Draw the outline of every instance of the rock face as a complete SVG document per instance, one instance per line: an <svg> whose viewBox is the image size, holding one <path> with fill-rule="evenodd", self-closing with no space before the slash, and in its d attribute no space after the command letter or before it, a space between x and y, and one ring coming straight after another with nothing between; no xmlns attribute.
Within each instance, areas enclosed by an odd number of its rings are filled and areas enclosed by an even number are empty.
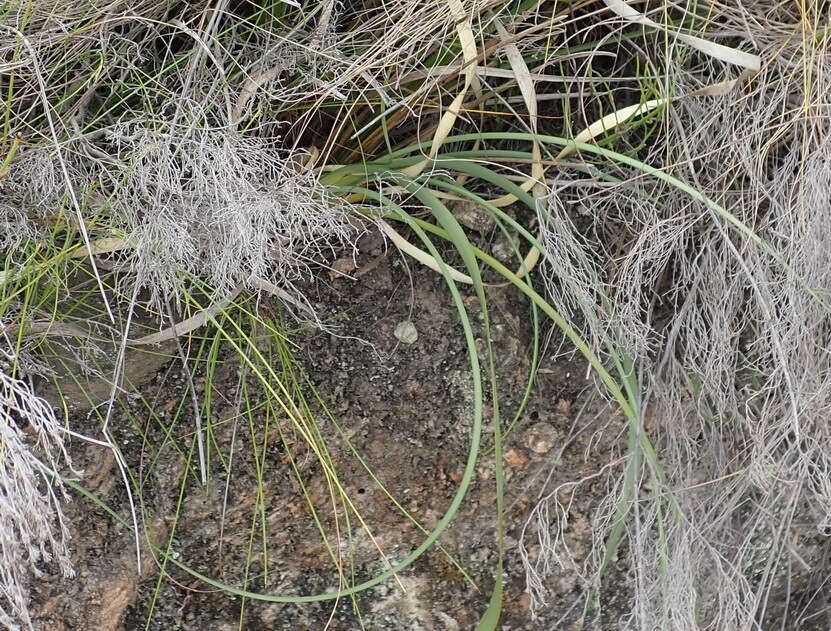
<svg viewBox="0 0 831 631"><path fill-rule="evenodd" d="M66 408L71 412L87 411L109 400L113 390L113 381L116 375L116 365L119 355L119 344L112 341L99 341L81 344L81 340L63 340L60 344L52 342L44 343L41 360L53 374L49 377L44 377L37 386L37 394L45 399L54 407L60 409ZM149 380L178 354L175 339L152 346L137 348L128 347L125 352L121 378L115 394L134 391Z"/></svg>
<svg viewBox="0 0 831 631"><path fill-rule="evenodd" d="M27 354L32 363L25 371L32 379L36 393L61 412L85 412L109 400L113 392L113 383L117 380L116 395L137 390L179 354L177 341L172 339L153 344L129 346L125 349L119 376L116 370L121 352L125 328L129 325L128 339L135 340L160 329L160 315L146 306L142 293L130 307L108 287L116 282L108 277L105 304L96 284L90 281L92 269L80 268L69 276L52 309L43 317L25 323L23 335ZM103 316L108 310L112 313L114 322ZM47 297L54 289L47 286L43 289Z"/></svg>

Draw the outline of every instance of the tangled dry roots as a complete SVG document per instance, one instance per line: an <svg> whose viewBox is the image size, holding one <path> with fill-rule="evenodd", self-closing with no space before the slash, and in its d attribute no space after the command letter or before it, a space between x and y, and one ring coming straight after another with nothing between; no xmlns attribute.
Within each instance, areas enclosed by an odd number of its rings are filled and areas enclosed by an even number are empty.
<svg viewBox="0 0 831 631"><path fill-rule="evenodd" d="M32 571L39 577L38 566L53 559L67 577L73 574L67 546L69 533L63 520L60 504L64 491L55 471L71 464L62 442L62 428L48 404L35 395L28 383L7 375L7 360L12 359L4 354L0 361L0 461L0 585L0 625L8 629L17 629L16 620L30 626L27 585Z"/></svg>
<svg viewBox="0 0 831 631"><path fill-rule="evenodd" d="M621 184L562 180L543 220L545 240L566 269L549 271L552 298L566 311L581 316L587 336L597 344L606 339L632 355L646 377L642 426L656 447L665 479L659 493L646 458L640 468L626 545L633 582L632 612L620 623L631 629L767 629L780 623L797 629L827 602L823 548L831 517L831 469L829 315L831 219L828 203L831 180L831 54L825 3L813 3L805 14L795 5L760 1L713 5L711 28L754 46L764 61L763 69L727 97L677 100L667 115L666 142L654 151L649 161L695 186L752 229L780 255L775 259L707 208L632 171L614 172ZM526 534L544 553L528 566L529 587L538 606L545 601L544 577L556 563L568 564L564 533L569 507L552 490L532 516ZM607 472L612 493L594 517L596 550L584 567L588 586L598 581L604 545L624 490L617 467ZM731 76L731 69L702 61L692 67L653 54L655 75L667 69L679 94ZM578 232L562 205L590 207L590 230ZM604 249L612 229L617 248ZM614 260L612 267L592 262Z"/></svg>

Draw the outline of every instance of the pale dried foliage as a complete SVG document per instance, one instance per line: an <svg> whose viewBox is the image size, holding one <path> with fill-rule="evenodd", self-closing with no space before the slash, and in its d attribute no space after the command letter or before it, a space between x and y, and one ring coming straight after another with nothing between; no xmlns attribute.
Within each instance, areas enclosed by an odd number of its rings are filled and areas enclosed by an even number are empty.
<svg viewBox="0 0 831 631"><path fill-rule="evenodd" d="M826 3L743 2L708 3L709 22L696 22L705 35L761 54L764 68L727 96L677 100L666 111L660 142L637 154L697 187L758 233L783 259L777 262L699 203L630 169L606 170L607 179L551 171L552 196L539 215L540 237L552 256L545 269L551 302L581 325L585 336L601 354L608 344L631 357L644 377L641 422L660 455L664 479L659 485L647 458L639 465L633 482L637 493L620 553L629 555L633 601L620 626L636 629L762 629L783 612L765 610L791 590L811 593L820 558L802 558L793 542L831 526L831 446L828 312L804 290L807 285L828 300L831 168L831 80ZM302 276L330 245L355 240L346 210L327 197L293 142L283 142L273 113L303 105L294 130L300 137L320 102L380 99L393 108L420 101L401 87L407 74L424 72L423 61L456 35L445 4L426 0L390 1L337 27L346 10L338 0L325 0L304 21L265 29L247 17L231 14L231 2L17 2L0 23L0 58L15 72L14 99L5 105L12 129L28 141L0 183L0 246L12 250L23 238L45 236L43 219L82 208L117 228L132 248L125 262L131 278L167 300L185 276L197 276L223 291L257 278L283 286ZM43 476L61 454L59 427L23 383L1 372L3 393L33 425L38 452L10 419L0 419L0 483L9 490L0 504L3 588L12 612L27 621L24 570L52 555L66 562L65 535L53 486ZM556 73L574 75L570 112L585 125L619 95L625 104L649 82L668 97L736 76L739 72L659 35L643 40L619 40L616 54L589 50L566 57ZM598 583L606 540L627 487L621 460L597 472L610 489L592 521L594 549L579 555L568 543L569 499L586 480L563 480L546 489L523 534L539 541L540 555L526 559L529 590L538 609L549 599L545 580L558 564L578 573L589 589ZM600 36L603 43L631 26L608 16L599 2L584 32L565 19L563 45L577 45ZM660 22L665 8L678 18L693 4L657 2L636 3ZM642 82L632 82L632 54L651 60ZM488 21L484 0L461 3ZM436 92L440 77L425 81L420 90ZM791 621L799 621L802 604L793 601ZM144 84L125 95L124 85Z"/></svg>
<svg viewBox="0 0 831 631"><path fill-rule="evenodd" d="M257 141L206 127L193 126L181 133L161 131L146 123L115 127L109 134L113 148L129 165L106 203L115 215L113 223L128 235L135 251L134 267L139 283L165 295L173 291L177 277L183 272L209 282L219 293L227 293L235 285L256 277L282 286L308 274L310 262L323 260L323 249L352 239L355 228L348 222L344 205L329 197L310 170L304 168L299 159L284 158Z"/></svg>
<svg viewBox="0 0 831 631"><path fill-rule="evenodd" d="M52 221L35 221L64 213L96 214L135 247L126 269L157 297L171 294L182 275L196 275L222 291L254 278L289 287L331 246L355 241L355 226L346 221L346 208L327 197L306 165L310 158L281 137L280 112L302 104L291 134L299 138L316 111L311 102L363 100L371 90L389 104L402 102L401 78L436 50L440 42L456 33L443 5L435 2L388 2L382 9L350 14L347 20L362 20L361 28L337 27L345 9L340 1L326 0L303 20L273 21L263 28L261 16L233 13L231 3L202 1L197 3L113 2L97 9L87 3L22 2L3 17L0 51L14 72L13 97L6 103L12 129L27 141L0 184L3 242L7 248L49 229ZM467 3L471 10L484 3Z"/></svg>
<svg viewBox="0 0 831 631"><path fill-rule="evenodd" d="M13 357L3 350L0 359L0 624L9 629L18 629L17 622L30 626L27 585L31 574L42 576L40 568L51 561L57 564L65 576L73 575L68 548L69 533L63 519L60 503L63 498L63 488L57 472L71 465L62 441L62 429L50 405L35 395L28 383L7 373Z"/></svg>
<svg viewBox="0 0 831 631"><path fill-rule="evenodd" d="M647 160L695 186L746 224L782 256L779 262L702 205L632 170L608 171L619 184L556 175L551 202L541 218L543 240L556 256L547 273L554 302L583 322L584 333L599 351L605 340L632 356L644 376L641 427L655 445L666 480L660 486L644 457L639 472L622 554L626 553L633 593L630 613L620 620L621 629L738 629L799 628L823 614L825 557L819 552L831 517L831 429L831 359L828 348L831 320L826 306L831 288L829 192L831 188L831 66L826 5L817 3L774 3L759 1L713 5L708 36L732 36L762 56L763 68L726 97L678 99L665 115L664 142L654 145ZM529 587L538 608L550 597L544 583L553 563L565 563L569 504L549 488L526 526L526 544L542 546L543 558L526 561ZM735 76L738 71L679 49L648 51L655 77L666 73L675 95ZM621 467L606 471L612 491L594 515L595 552L581 558L587 587L597 585L604 547L624 490ZM589 227L576 228L572 220L581 208Z"/></svg>

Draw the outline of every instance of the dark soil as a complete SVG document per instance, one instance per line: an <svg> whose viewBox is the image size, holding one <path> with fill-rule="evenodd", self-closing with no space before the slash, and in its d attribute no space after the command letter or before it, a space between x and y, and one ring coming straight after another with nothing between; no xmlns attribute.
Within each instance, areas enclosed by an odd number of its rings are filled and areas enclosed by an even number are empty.
<svg viewBox="0 0 831 631"><path fill-rule="evenodd" d="M73 537L71 544L77 576L69 580L48 572L33 585L35 622L42 630L193 629L383 629L472 630L488 604L496 562L493 457L480 456L476 479L457 516L440 540L446 554L434 547L400 575L350 599L297 605L242 599L200 581L169 562L160 580L160 557L146 541L165 548L172 536L173 557L211 578L263 594L298 595L324 593L338 587L338 577L290 466L286 444L299 466L308 493L332 542L336 540L326 477L305 443L296 437L282 444L279 431L292 435L288 421L238 413L239 364L228 355L214 380L212 450L227 457L234 450L230 481L217 455L213 457L208 488L200 488L193 461L181 509L177 509L181 480L186 471L183 455L173 448L160 449L154 458L146 444L162 445L165 438L151 412L170 419L189 387L178 360L171 360L139 388L144 399L128 398L109 423L131 469L143 476L135 498L143 516L141 569L137 565L134 532L78 493L66 507ZM338 334L307 329L295 334L296 355L336 419L386 488L427 529L433 528L447 509L463 472L471 431L471 381L462 332L443 279L424 267L409 265L393 251L385 257L381 240L366 236L351 276L325 275L308 291L321 315L334 318ZM500 629L619 628L615 610L584 617L583 582L575 568L554 568L547 582L552 596L534 621L518 549L519 532L549 473L548 490L563 481L587 477L611 461L623 420L595 397L582 360L544 356L534 396L505 445L507 542L504 607ZM374 542L351 519L351 543L340 520L341 546L359 582L376 575L385 568L379 549L389 560L401 560L423 540L424 534L395 508L380 488L371 480L318 407L318 418L342 485L373 533ZM493 288L489 293L503 419L511 419L522 397L529 370L530 317L527 304L508 288ZM111 452L76 441L72 446L75 467L84 471L80 482L130 523L129 500ZM591 511L608 489L588 482L574 499L567 541L578 565L591 552ZM261 436L266 422L269 441L264 451L264 491L261 497L253 473L252 436ZM94 434L101 428L95 416L81 410L73 417L74 429ZM398 341L395 328L408 319L415 325L419 339L410 345ZM181 437L192 428L193 418L185 412L173 433ZM625 572L614 587L621 608L626 605ZM448 559L448 554L467 572L474 585ZM196 371L197 390L206 383ZM555 334L548 348L560 348ZM493 440L486 427L485 449ZM529 541L531 558L540 551Z"/></svg>

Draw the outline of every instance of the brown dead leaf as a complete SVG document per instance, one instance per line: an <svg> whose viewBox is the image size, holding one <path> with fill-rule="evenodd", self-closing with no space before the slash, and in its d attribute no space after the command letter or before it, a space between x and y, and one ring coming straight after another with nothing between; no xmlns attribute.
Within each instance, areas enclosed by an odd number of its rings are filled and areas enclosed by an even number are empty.
<svg viewBox="0 0 831 631"><path fill-rule="evenodd" d="M508 465L512 467L520 467L528 461L528 457L521 451L514 449L509 449L503 456Z"/></svg>

